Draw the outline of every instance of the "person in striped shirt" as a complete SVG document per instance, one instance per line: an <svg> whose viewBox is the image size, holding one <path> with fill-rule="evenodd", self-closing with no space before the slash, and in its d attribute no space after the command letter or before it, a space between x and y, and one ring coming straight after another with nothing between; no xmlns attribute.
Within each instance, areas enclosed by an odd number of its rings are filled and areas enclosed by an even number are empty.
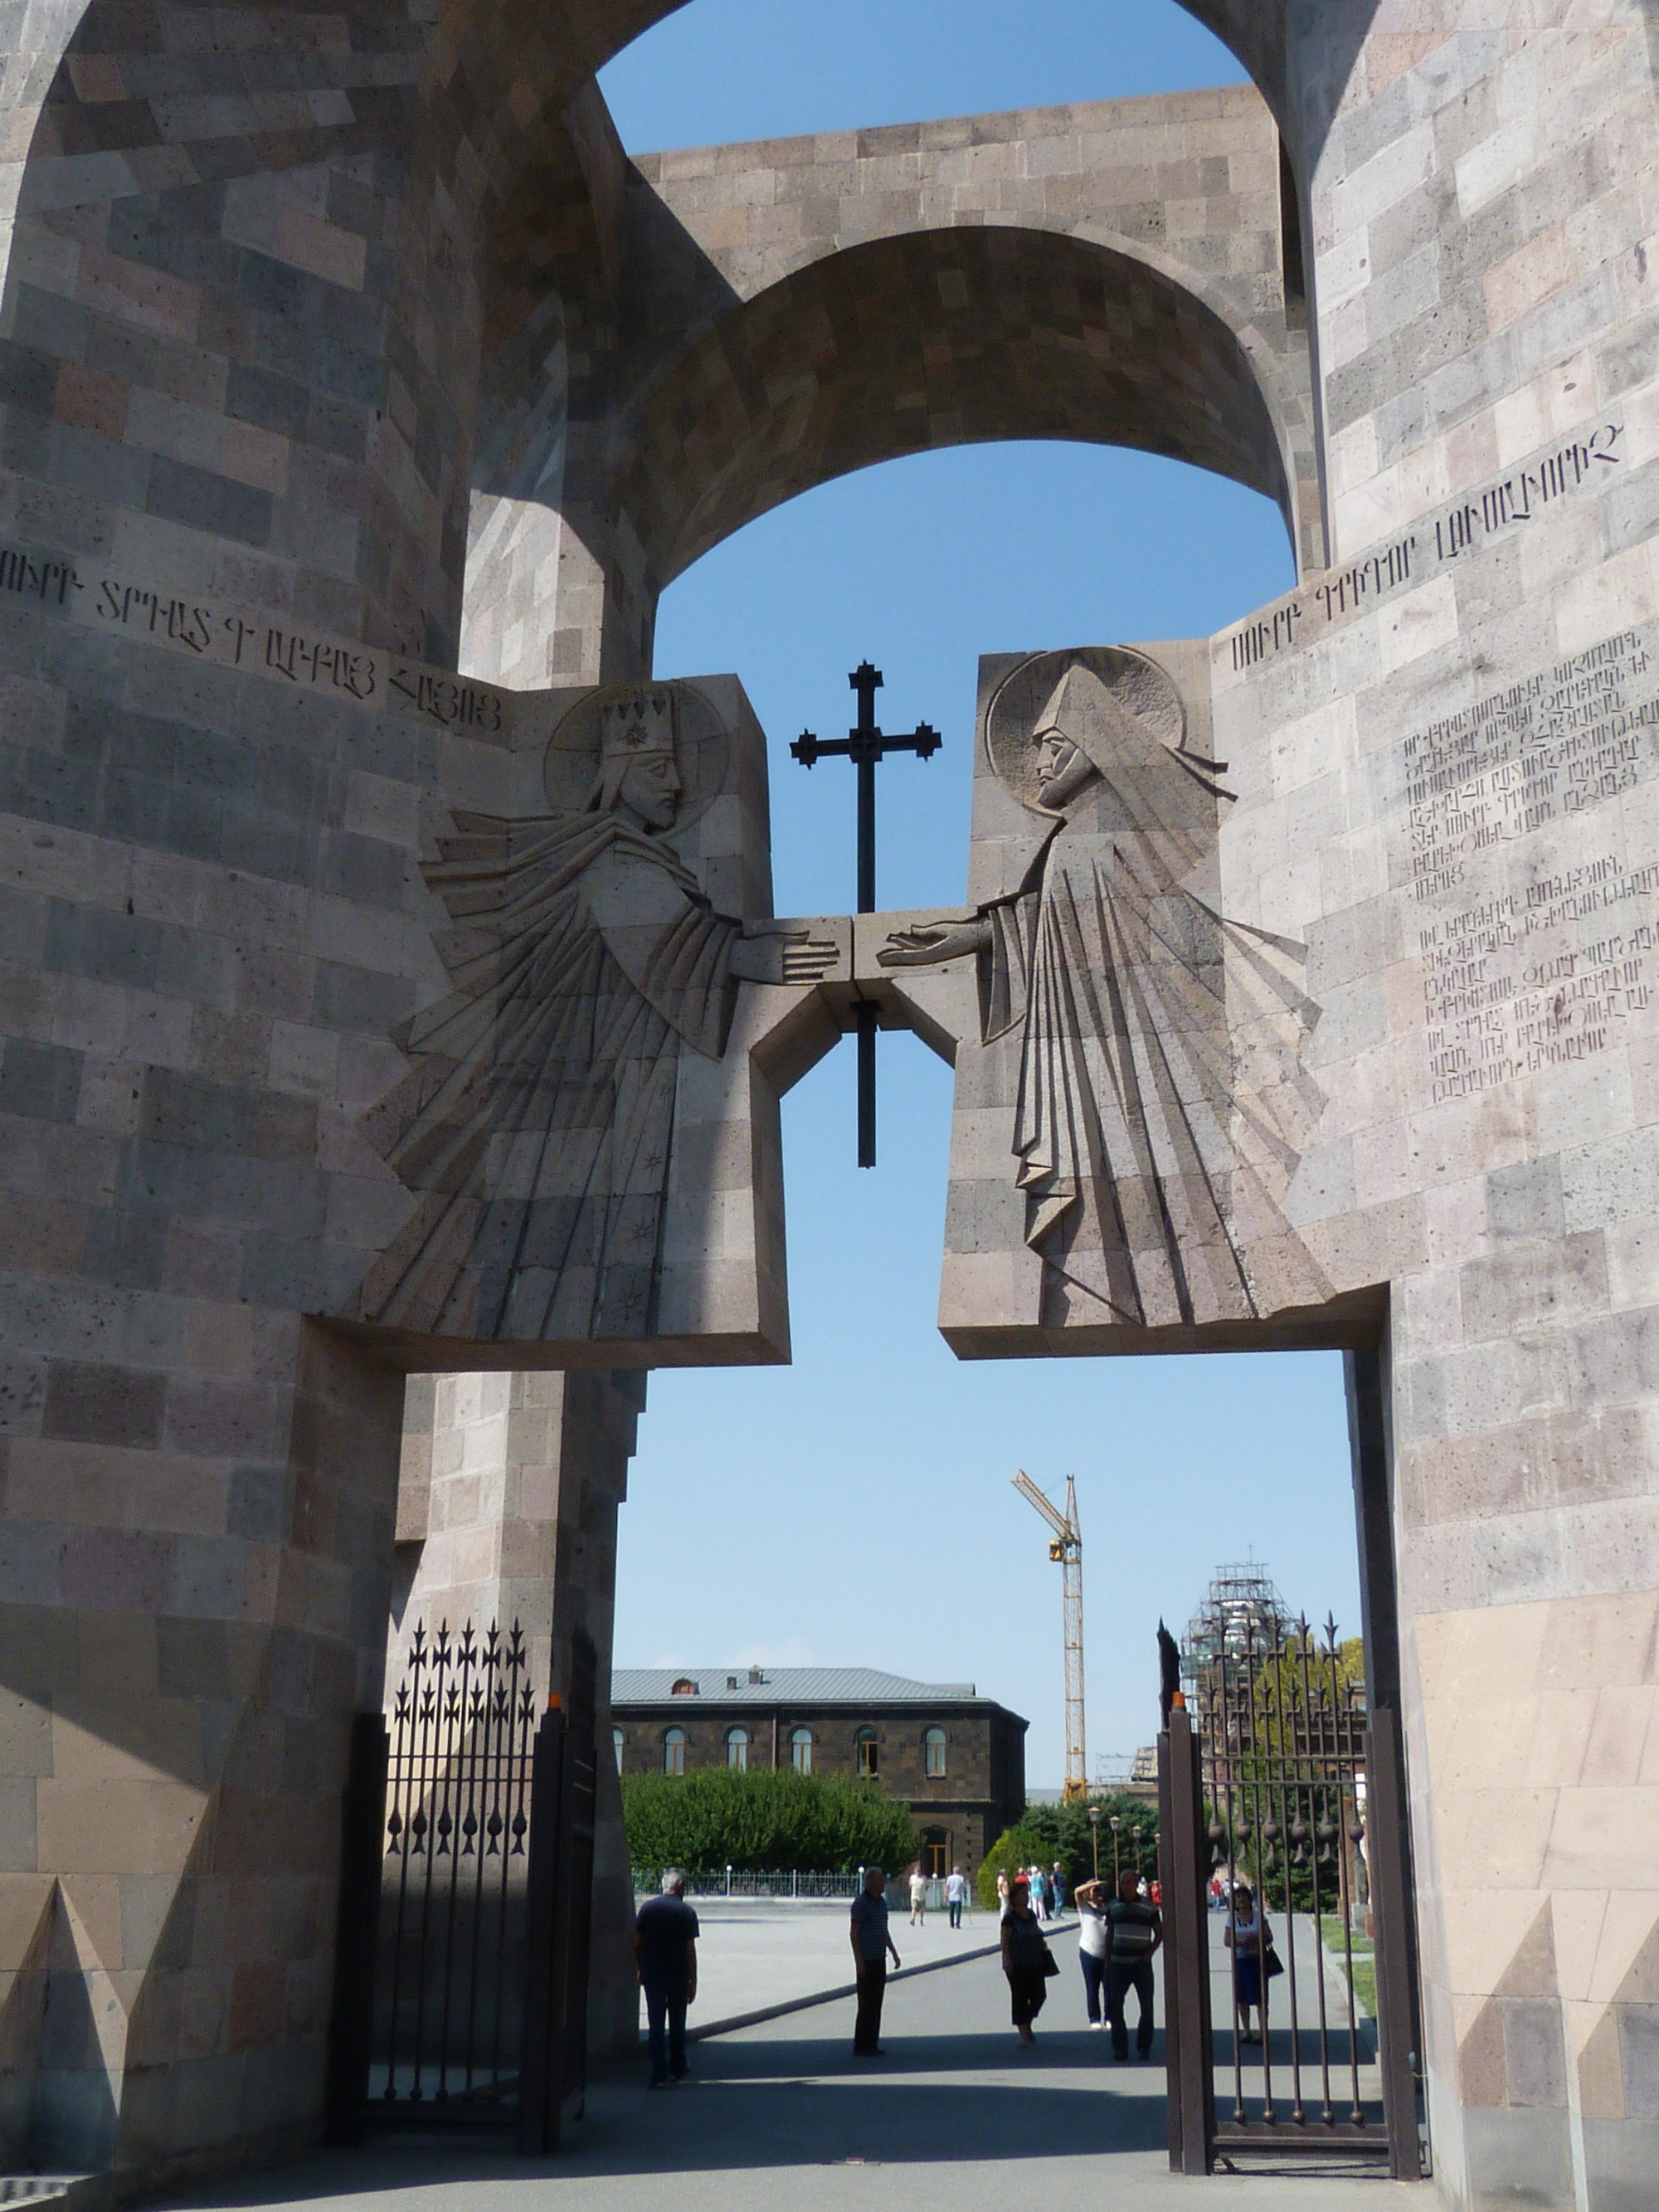
<svg viewBox="0 0 1659 2212"><path fill-rule="evenodd" d="M1106 1907L1107 1942L1105 1968L1106 2008L1115 2060L1126 2062L1129 2052L1124 2000L1132 1987L1138 1998L1137 2055L1143 2061L1150 2056L1153 2037L1154 1979L1152 1961L1164 1941L1161 1914L1156 1906L1139 1896L1139 1875L1128 1868L1121 1872L1117 1894Z"/></svg>

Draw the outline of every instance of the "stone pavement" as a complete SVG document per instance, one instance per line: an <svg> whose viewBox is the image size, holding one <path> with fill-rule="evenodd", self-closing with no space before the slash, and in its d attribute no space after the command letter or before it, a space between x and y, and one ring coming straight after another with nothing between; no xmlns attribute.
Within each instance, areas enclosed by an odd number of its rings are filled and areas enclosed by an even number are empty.
<svg viewBox="0 0 1659 2212"><path fill-rule="evenodd" d="M1316 2114L1328 2091L1336 2118L1346 2119L1357 2100L1378 2108L1382 2095L1375 2025L1361 2006L1356 2014L1357 2036L1349 2039L1346 1990L1334 1957L1321 1948L1310 1915L1296 1915L1293 1926L1286 1915L1276 1912L1269 1917L1286 1973L1268 1984L1270 2080L1264 2070L1261 2047L1234 2047L1232 1958L1224 1945L1222 1916L1207 1914L1217 2106L1224 2116L1231 2115L1240 2098L1250 2119L1261 2118L1268 2087L1282 2112L1300 2095L1310 2112ZM1321 1995L1328 2034L1328 2068L1321 2068ZM1302 2070L1292 2070L1293 2040ZM1295 2033L1292 2036L1292 1984L1296 2006Z"/></svg>
<svg viewBox="0 0 1659 2212"><path fill-rule="evenodd" d="M171 2201L206 2212L303 2204L314 2212L660 2212L671 2175L676 2212L1005 2212L1012 2203L1040 2203L1050 2212L1430 2212L1433 2194L1328 2168L1288 2173L1281 2166L1205 2182L1168 2173L1162 2065L1113 2067L1104 2036L1085 2031L1080 1981L1068 1946L1031 2055L1020 2052L1009 2026L1006 1987L995 1960L980 1960L896 1984L889 1994L881 2060L854 2063L850 2053L853 2004L842 1999L694 2047L695 2081L663 2096L644 2092L644 2065L595 2085L576 2147L562 2159L518 2162L460 2143L382 2142L357 2154L330 2154Z"/></svg>
<svg viewBox="0 0 1659 2212"><path fill-rule="evenodd" d="M699 1995L689 2022L696 2033L781 2006L792 2006L844 1989L853 1980L848 1899L799 1901L707 1898L691 1899L700 1920ZM895 1902L890 1925L905 1968L931 1966L997 1945L999 1920L994 1913L975 1911L966 1916L962 1930L951 1930L946 1910L930 1911L921 1927L909 1926L908 1911Z"/></svg>

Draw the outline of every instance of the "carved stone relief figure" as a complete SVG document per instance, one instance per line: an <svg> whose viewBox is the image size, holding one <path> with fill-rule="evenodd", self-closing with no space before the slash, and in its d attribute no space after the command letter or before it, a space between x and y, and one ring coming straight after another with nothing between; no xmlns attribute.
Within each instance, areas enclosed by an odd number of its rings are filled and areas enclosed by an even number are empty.
<svg viewBox="0 0 1659 2212"><path fill-rule="evenodd" d="M716 912L676 842L724 787L722 736L695 690L661 684L586 695L550 747L545 776L556 811L523 819L460 813L425 872L454 924L439 945L454 988L393 1033L411 1068L363 1121L369 1139L420 1202L409 1224L364 1284L361 1318L414 1332L520 1342L649 1335L653 1329L682 1052L717 1059L725 1052L739 981L811 981L829 966L834 949L792 931ZM573 763L581 769L583 729L598 739L586 758L586 805L566 805Z"/></svg>
<svg viewBox="0 0 1659 2212"><path fill-rule="evenodd" d="M986 714L989 763L1024 809L1051 824L1011 890L961 922L893 932L878 958L890 969L977 955L981 1043L1018 1052L1012 1138L1015 1179L1025 1199L1024 1242L1044 1260L1043 1322L1111 1320L1147 1329L1255 1317L1265 1310L1324 1295L1321 1279L1276 1207L1310 1120L1297 1047L1316 1015L1299 987L1300 948L1224 921L1217 906L1214 872L1224 768L1188 748L1182 702L1166 673L1143 655L1118 647L1033 656L1006 677ZM1248 1246L1261 1242L1274 1253L1272 1286L1258 1284ZM1248 1055L1235 1049L1237 1026L1250 1033Z"/></svg>

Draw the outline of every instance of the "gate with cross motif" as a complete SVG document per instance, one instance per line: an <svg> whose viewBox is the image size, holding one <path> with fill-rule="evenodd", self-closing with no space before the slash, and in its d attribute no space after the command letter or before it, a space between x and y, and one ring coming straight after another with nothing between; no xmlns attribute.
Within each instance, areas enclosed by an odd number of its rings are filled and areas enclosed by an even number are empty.
<svg viewBox="0 0 1659 2212"><path fill-rule="evenodd" d="M593 1790L593 1664L591 1642L576 1638L570 1712L533 1684L525 1638L518 1625L415 1630L389 1713L358 1716L346 1799L335 2000L331 2042L331 2136L356 2141L371 2126L477 2128L511 2134L527 2152L556 2148L562 2124L580 2115L583 2087Z"/></svg>

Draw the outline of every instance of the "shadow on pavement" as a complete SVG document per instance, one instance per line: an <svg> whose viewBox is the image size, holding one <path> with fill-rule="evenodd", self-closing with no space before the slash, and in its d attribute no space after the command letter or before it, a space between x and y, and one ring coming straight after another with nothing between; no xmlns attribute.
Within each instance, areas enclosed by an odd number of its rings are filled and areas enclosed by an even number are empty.
<svg viewBox="0 0 1659 2212"><path fill-rule="evenodd" d="M552 2159L518 2160L496 2139L381 2135L355 2152L331 2152L167 2199L177 2205L257 2206L307 2202L472 2180L494 2182L766 2168L1040 2159L1161 2149L1167 2140L1162 2063L1113 2067L1096 2036L1056 2032L1024 2055L1007 2033L888 2038L883 2059L854 2062L843 2039L747 2039L696 2047L694 2081L659 2096L646 2092L641 2069L613 2069L589 2087L586 2118L574 2132L569 2152Z"/></svg>
<svg viewBox="0 0 1659 2212"><path fill-rule="evenodd" d="M1161 2105L1164 2081L1162 2039L1156 2044L1153 2061L1119 2067L1113 2064L1105 2037L1064 2028L1044 2033L1039 2023L1037 2049L1024 2053L1009 2030L908 2035L889 2029L883 2036L884 2057L868 2062L853 2057L847 2036L718 2039L692 2049L693 2065L702 2079L775 2078L785 2075L835 2075L861 2082L897 2074L912 2077L993 2071L1042 2075L1062 2069L1097 2077L1100 2087L1107 2075L1155 2081Z"/></svg>

